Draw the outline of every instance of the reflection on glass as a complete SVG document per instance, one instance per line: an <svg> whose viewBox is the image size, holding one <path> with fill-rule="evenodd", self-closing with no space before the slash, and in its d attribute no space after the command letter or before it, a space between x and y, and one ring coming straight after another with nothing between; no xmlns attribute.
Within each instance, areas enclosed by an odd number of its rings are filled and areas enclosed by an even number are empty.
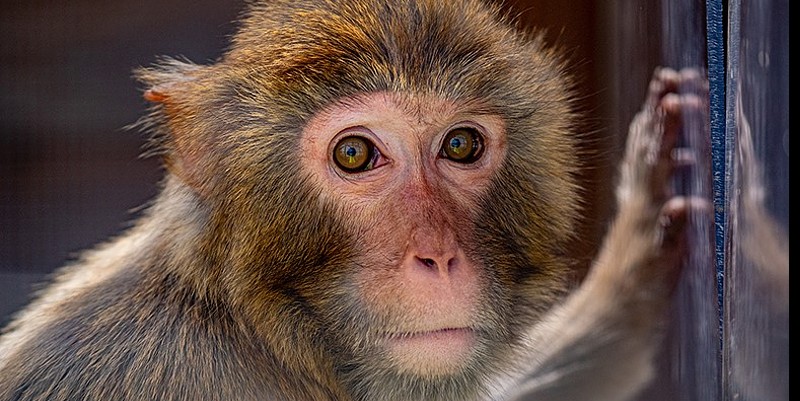
<svg viewBox="0 0 800 401"><path fill-rule="evenodd" d="M750 1L730 2L728 134L731 139L730 155L732 163L729 222L730 254L727 266L726 289L724 359L726 373L723 385L726 400L758 401L789 400L789 262L788 239L789 156L788 151L788 0L770 2Z"/></svg>

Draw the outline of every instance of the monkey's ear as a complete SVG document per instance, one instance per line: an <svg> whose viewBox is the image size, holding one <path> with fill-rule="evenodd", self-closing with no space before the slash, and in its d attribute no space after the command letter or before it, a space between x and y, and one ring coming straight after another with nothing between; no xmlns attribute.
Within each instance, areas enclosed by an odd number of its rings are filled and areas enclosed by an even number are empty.
<svg viewBox="0 0 800 401"><path fill-rule="evenodd" d="M180 91L182 86L186 86L197 79L204 67L192 63L168 58L162 58L158 63L151 67L143 68L139 68L134 71L134 76L147 87L144 96L146 100L157 103L164 103L168 98L171 93Z"/></svg>
<svg viewBox="0 0 800 401"><path fill-rule="evenodd" d="M168 97L166 88L157 86L148 89L144 92L143 96L145 100L156 103L164 103Z"/></svg>
<svg viewBox="0 0 800 401"><path fill-rule="evenodd" d="M200 66L175 60L165 60L159 65L149 68L142 68L135 71L135 76L148 87L143 94L144 99L155 104L150 115L144 121L142 125L152 134L151 145L157 153L163 155L165 166L170 173L176 176L202 196L208 195L208 189L212 187L211 160L213 153L205 133L200 128L204 125L194 119L198 116L196 111L202 107L198 102L196 85L202 69Z"/></svg>

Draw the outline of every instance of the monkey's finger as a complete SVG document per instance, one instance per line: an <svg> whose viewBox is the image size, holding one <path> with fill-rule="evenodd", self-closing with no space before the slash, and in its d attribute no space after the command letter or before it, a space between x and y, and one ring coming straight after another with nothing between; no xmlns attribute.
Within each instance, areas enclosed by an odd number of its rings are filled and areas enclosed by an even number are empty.
<svg viewBox="0 0 800 401"><path fill-rule="evenodd" d="M690 196L691 197L676 196L665 202L660 211L659 223L664 233L662 244L666 248L677 246L682 239L689 221L689 216L706 216L710 215L712 209L711 204L708 200L700 197Z"/></svg>
<svg viewBox="0 0 800 401"><path fill-rule="evenodd" d="M679 147L672 150L672 169L669 175L672 177L668 191L666 196L673 196L676 194L686 193L691 190L687 186L688 181L693 179L696 167L699 166L699 158L695 149L684 147Z"/></svg>
<svg viewBox="0 0 800 401"><path fill-rule="evenodd" d="M687 198L681 197L673 197L665 203L660 211L658 223L661 229L660 234L661 234L659 258L659 266L658 273L661 277L663 288L671 292L676 288L679 279L682 265L681 260L687 247L687 241L686 228L688 224L689 211Z"/></svg>
<svg viewBox="0 0 800 401"><path fill-rule="evenodd" d="M705 109L703 98L694 94L681 95L675 94L669 94L663 98L659 106L663 117L663 135L659 150L659 161L654 173L654 184L659 186L666 183L678 168L694 165L697 161L696 153L691 153L688 149L676 151L678 144L688 143L694 146L705 143L703 134L706 126Z"/></svg>
<svg viewBox="0 0 800 401"><path fill-rule="evenodd" d="M705 118L707 109L705 99L701 96L694 94L667 94L659 103L657 110L663 117L663 126L665 138L662 141L662 152L663 156L667 156L675 146L678 140L683 139L695 138L695 132L705 132L704 128L706 120Z"/></svg>
<svg viewBox="0 0 800 401"><path fill-rule="evenodd" d="M671 68L662 68L660 67L655 70L649 85L647 98L646 101L646 107L653 109L657 106L662 98L668 94L677 92L680 84L680 74Z"/></svg>
<svg viewBox="0 0 800 401"><path fill-rule="evenodd" d="M695 166L698 162L698 157L697 153L694 149L686 147L681 147L677 148L674 148L671 153L671 157L673 169L681 170Z"/></svg>
<svg viewBox="0 0 800 401"><path fill-rule="evenodd" d="M682 115L685 104L685 100L682 96L672 93L663 97L659 103L658 109L663 117L663 134L659 149L660 158L665 159L669 159L674 148L680 136L680 130L682 123Z"/></svg>
<svg viewBox="0 0 800 401"><path fill-rule="evenodd" d="M709 129L709 112L708 99L707 95L697 94L681 94L682 129L683 131L682 137L686 146L691 146L700 150L707 150L710 143L708 135Z"/></svg>
<svg viewBox="0 0 800 401"><path fill-rule="evenodd" d="M661 143L655 142L651 144L650 155L647 157L651 159L648 163L652 169L651 182L651 191L655 199L665 199L669 193L669 179L673 173L674 169L674 164L672 158L672 151L679 140L681 129L681 99L679 95L675 94L669 94L661 99L657 110L661 121L660 128L653 134L657 134L651 139ZM660 137L656 136L660 130Z"/></svg>
<svg viewBox="0 0 800 401"><path fill-rule="evenodd" d="M679 81L678 88L679 93L684 94L696 94L702 96L707 96L708 90L708 81L701 69L689 67L681 69L678 73L678 77Z"/></svg>
<svg viewBox="0 0 800 401"><path fill-rule="evenodd" d="M688 218L689 203L686 197L677 196L670 199L662 206L659 217L659 224L664 231L664 243L674 243L676 238L678 238L684 231Z"/></svg>

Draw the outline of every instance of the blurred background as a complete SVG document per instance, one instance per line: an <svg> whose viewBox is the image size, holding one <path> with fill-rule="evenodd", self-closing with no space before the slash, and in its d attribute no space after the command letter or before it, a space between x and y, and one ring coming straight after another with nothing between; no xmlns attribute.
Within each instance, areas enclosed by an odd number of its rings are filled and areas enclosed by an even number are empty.
<svg viewBox="0 0 800 401"><path fill-rule="evenodd" d="M131 77L132 68L151 64L160 55L184 56L198 62L207 62L219 56L225 47L242 2L196 1L119 1L77 0L58 1L4 2L0 6L0 322L5 323L10 313L28 301L32 285L75 256L77 252L121 231L136 214L136 209L155 195L162 172L156 158L139 158L145 135L123 128L144 115L147 106L141 95L142 89Z"/></svg>
<svg viewBox="0 0 800 401"><path fill-rule="evenodd" d="M629 0L505 0L502 7L525 27L540 29L570 57L572 74L578 79L579 104L586 117L580 130L590 133L585 147L594 154L582 178L589 189L586 204L587 221L574 250L586 262L576 274L579 279L593 256L613 208L611 192L616 162L631 118L641 105L650 76L656 66L699 68L711 77L711 131L686 140L682 145L694 149L699 164L675 184L681 192L714 201L714 218L692 216L692 251L679 289L657 379L639 400L716 400L757 401L788 400L789 313L788 240L789 219L788 0ZM145 135L126 128L146 113L143 88L131 78L133 68L152 64L161 56L183 57L197 63L211 63L223 53L236 26L234 22L244 6L244 0L158 0L120 1L82 0L33 0L0 3L0 327L24 305L54 270L76 256L78 252L123 231L156 193L163 173L158 158L140 158Z"/></svg>

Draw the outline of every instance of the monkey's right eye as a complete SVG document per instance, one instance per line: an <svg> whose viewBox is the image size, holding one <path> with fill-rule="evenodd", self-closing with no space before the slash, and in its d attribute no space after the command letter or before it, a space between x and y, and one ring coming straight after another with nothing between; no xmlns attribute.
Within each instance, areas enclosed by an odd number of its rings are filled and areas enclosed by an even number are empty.
<svg viewBox="0 0 800 401"><path fill-rule="evenodd" d="M378 155L375 145L365 138L358 136L349 136L340 140L334 148L333 159L337 166L344 171L350 173L354 173L369 170L373 168Z"/></svg>

